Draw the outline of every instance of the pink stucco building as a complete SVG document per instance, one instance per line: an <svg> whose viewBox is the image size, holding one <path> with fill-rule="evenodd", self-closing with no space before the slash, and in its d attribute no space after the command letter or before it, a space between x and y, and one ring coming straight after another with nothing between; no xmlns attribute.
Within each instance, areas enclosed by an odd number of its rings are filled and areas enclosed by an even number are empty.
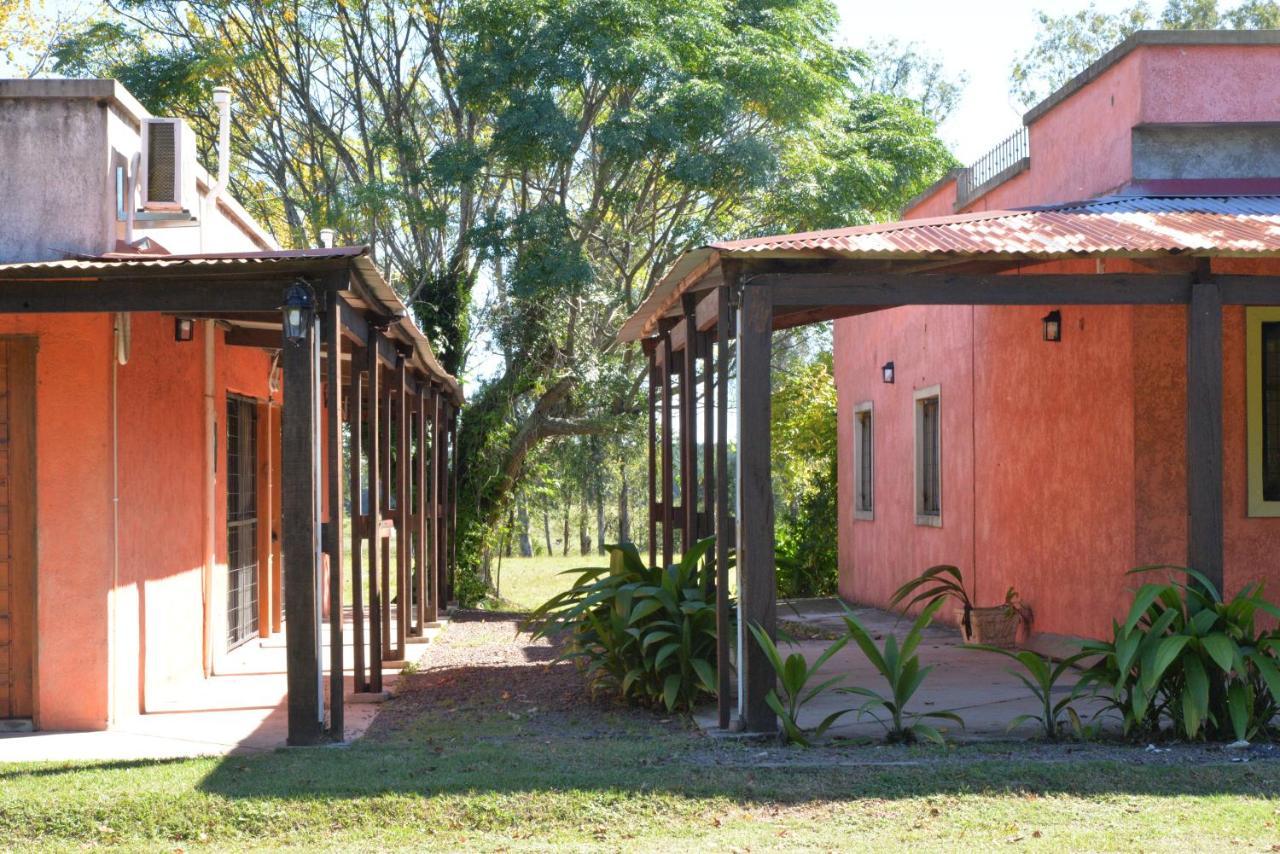
<svg viewBox="0 0 1280 854"><path fill-rule="evenodd" d="M898 585L933 563L960 565L980 605L998 604L1012 585L1033 611L1035 632L1100 636L1125 608L1134 581L1123 572L1142 563L1187 563L1186 410L1187 315L1184 306L1050 306L954 306L904 307L835 321L835 358L840 418L840 591L850 600L884 605ZM1265 206L1280 187L1280 40L1274 33L1138 33L1026 115L1024 130L995 153L1001 160L950 174L904 211L907 220L1119 197L1135 221L1144 217L1135 200L1215 197L1226 210ZM1273 478L1274 415L1263 424L1263 401L1278 388L1262 352L1280 315L1275 309L1228 306L1223 311L1224 580L1228 589L1262 578L1280 592L1280 506L1265 485ZM939 491L937 514L917 514L918 399L926 388L938 398ZM859 504L857 436L869 417L872 421L872 496ZM1119 273L1152 265L1096 254L1086 260L1057 262L1058 270ZM1214 258L1214 272L1275 273L1275 261ZM1057 309L1061 317L1061 341L1045 342L1042 319ZM884 384L878 368L892 360L897 382Z"/></svg>

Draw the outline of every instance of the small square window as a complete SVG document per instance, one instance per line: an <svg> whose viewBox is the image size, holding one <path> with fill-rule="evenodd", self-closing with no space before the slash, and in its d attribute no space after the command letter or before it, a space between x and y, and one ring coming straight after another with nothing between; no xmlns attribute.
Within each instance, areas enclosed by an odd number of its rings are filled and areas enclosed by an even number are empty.
<svg viewBox="0 0 1280 854"><path fill-rule="evenodd" d="M917 524L941 527L941 485L940 398L939 388L935 386L915 392L915 511Z"/></svg>
<svg viewBox="0 0 1280 854"><path fill-rule="evenodd" d="M855 483L854 517L858 519L874 520L874 430L872 404L867 402L856 406L854 412L854 461Z"/></svg>
<svg viewBox="0 0 1280 854"><path fill-rule="evenodd" d="M1280 308L1259 307L1246 309L1246 384L1248 483L1248 511L1250 516L1280 516Z"/></svg>

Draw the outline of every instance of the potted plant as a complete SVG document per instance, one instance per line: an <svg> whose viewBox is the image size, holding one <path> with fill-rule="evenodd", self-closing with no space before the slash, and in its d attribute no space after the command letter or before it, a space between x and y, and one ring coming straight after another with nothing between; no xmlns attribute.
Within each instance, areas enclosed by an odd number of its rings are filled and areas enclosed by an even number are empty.
<svg viewBox="0 0 1280 854"><path fill-rule="evenodd" d="M937 599L953 598L961 608L961 632L966 643L978 643L1000 647L1011 647L1015 645L1019 623L1029 618L1029 609L1021 603L1015 588L1009 587L1003 604L990 607L975 607L965 588L960 568L950 565L939 565L927 569L919 576L902 585L894 594L890 602L892 608L902 604L904 611L918 603L930 603Z"/></svg>

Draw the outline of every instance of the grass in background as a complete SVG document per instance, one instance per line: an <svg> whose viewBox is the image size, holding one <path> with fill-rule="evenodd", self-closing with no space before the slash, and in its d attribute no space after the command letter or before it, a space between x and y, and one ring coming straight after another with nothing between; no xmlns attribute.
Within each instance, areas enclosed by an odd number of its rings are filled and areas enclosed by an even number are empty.
<svg viewBox="0 0 1280 854"><path fill-rule="evenodd" d="M592 554L584 556L573 553L567 556L556 555L525 558L502 558L500 576L496 559L493 565L493 578L498 594L497 601L491 603L491 607L519 611L530 611L571 586L575 574L564 574L566 570L608 565L608 557Z"/></svg>

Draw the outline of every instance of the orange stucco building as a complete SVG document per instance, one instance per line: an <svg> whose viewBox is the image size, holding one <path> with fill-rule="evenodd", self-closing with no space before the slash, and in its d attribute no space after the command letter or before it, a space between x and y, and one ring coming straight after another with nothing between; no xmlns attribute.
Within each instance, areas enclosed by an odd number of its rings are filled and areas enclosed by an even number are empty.
<svg viewBox="0 0 1280 854"><path fill-rule="evenodd" d="M833 319L839 438L839 589L849 601L886 606L899 586L933 564L958 564L977 606L998 605L1014 587L1038 637L1105 634L1128 605L1132 567L1159 562L1193 567L1228 594L1251 581L1280 585L1274 550L1280 538L1280 73L1280 32L1137 32L1026 115L1024 127L970 167L954 171L912 203L901 221L711 243L680 256L618 333L620 340L641 342L650 363L650 529L666 557L698 536L716 535L721 568L736 547L738 722L750 731L774 731L772 665L740 628L751 622L772 633L777 609L770 423L772 334L781 329ZM720 726L731 726L731 696L720 686ZM731 626L730 603L716 602L721 627ZM731 667L727 643L718 652L721 674Z"/></svg>
<svg viewBox="0 0 1280 854"><path fill-rule="evenodd" d="M999 604L1011 585L1033 612L1035 632L1101 636L1127 607L1131 567L1153 563L1187 564L1186 411L1187 315L1184 306L1049 306L908 306L835 321L835 367L840 413L840 592L852 601L886 605L895 588L930 565L949 562L962 568L979 605ZM1280 39L1273 33L1156 33L1135 35L1027 115L1024 132L995 152L1003 160L948 175L906 210L905 220L1115 197L1180 198L1215 196L1246 206L1280 190ZM1258 453L1250 464L1248 434L1262 430L1261 416L1250 425L1248 396L1247 360L1260 358L1259 342L1247 345L1247 306L1223 308L1224 582L1229 591L1259 579L1280 592L1280 521L1269 501L1249 504L1250 481L1264 478ZM912 472L917 463L914 392L934 388L940 401L940 505L938 516L924 519L915 514ZM858 411L874 417L874 511L857 512ZM1096 256L1052 265L1061 272L1114 273L1146 269L1127 258ZM1213 258L1214 273L1276 274L1280 268L1273 260ZM1061 341L1044 341L1042 318L1057 309L1061 317ZM888 360L896 365L896 383L884 384L879 369Z"/></svg>
<svg viewBox="0 0 1280 854"><path fill-rule="evenodd" d="M370 591L391 577L399 590L395 636L390 619L377 623L372 612L390 598L347 612L357 636L355 690L369 690L363 661L375 662L434 616L447 593L450 443L461 393L361 246L284 252L226 191L226 161L214 177L197 165L190 130L178 120L153 118L113 80L0 81L0 192L7 201L0 215L0 730L101 730L157 709L172 708L198 682L218 673L225 657L242 644L289 628L289 740L302 744L325 738L325 691L343 690L343 554L364 543ZM385 473L359 502L344 492L344 470L360 471L341 447L345 435L357 437L370 468ZM399 537L396 567L375 553L388 536ZM322 603L334 597L328 645L321 642ZM330 728L341 738L341 703L330 703ZM413 462L392 469L391 422L395 422L396 459ZM295 303L302 321L286 324Z"/></svg>

